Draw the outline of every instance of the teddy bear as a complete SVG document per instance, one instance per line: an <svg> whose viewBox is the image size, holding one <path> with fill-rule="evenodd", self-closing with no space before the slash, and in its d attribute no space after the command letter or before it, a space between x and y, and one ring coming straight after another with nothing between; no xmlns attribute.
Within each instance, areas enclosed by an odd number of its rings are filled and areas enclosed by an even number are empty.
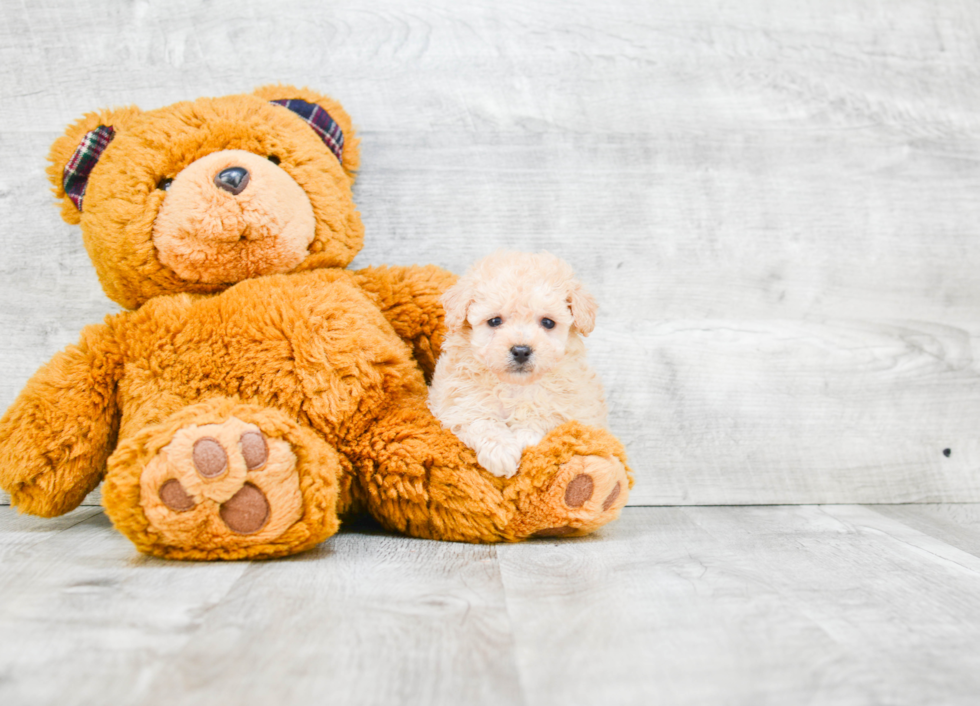
<svg viewBox="0 0 980 706"><path fill-rule="evenodd" d="M82 330L79 342L58 353L33 376L0 421L0 484L21 511L48 517L70 512L101 482L104 512L141 552L172 559L227 560L284 556L308 549L335 533L342 518L367 511L389 530L420 538L469 542L498 542L586 534L618 517L633 480L622 445L609 431L566 422L524 453L516 476L499 479L481 468L472 452L434 418L426 406L427 386L445 334L440 298L456 277L436 266L384 266L347 270L363 243L363 226L351 193L360 155L351 119L337 101L309 89L273 84L246 94L192 100L149 111L128 107L91 112L70 126L51 148L48 173L65 222L78 225L104 292L124 310Z"/></svg>

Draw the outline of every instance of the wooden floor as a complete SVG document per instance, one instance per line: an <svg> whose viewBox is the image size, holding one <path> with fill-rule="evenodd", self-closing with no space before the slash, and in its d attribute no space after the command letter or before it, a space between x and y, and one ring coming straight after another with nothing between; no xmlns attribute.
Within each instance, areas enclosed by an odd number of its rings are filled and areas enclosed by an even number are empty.
<svg viewBox="0 0 980 706"><path fill-rule="evenodd" d="M306 704L749 704L976 704L980 693L980 505L965 505L627 508L621 519L590 538L497 546L470 546L393 537L366 523L348 529L312 552L287 560L259 563L176 563L142 557L109 523L99 508L83 508L56 520L39 520L0 507L0 704Z"/></svg>

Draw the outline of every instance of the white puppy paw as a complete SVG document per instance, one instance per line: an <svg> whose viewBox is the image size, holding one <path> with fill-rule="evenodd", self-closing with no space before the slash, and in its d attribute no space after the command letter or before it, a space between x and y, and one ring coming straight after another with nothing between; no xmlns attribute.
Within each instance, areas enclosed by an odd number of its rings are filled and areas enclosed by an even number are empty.
<svg viewBox="0 0 980 706"><path fill-rule="evenodd" d="M495 476L508 478L516 474L520 461L523 447L515 443L508 443L486 442L477 449L477 458L481 466Z"/></svg>
<svg viewBox="0 0 980 706"><path fill-rule="evenodd" d="M541 430L530 428L520 428L514 429L514 435L523 452L524 448L535 446L541 442L545 435Z"/></svg>

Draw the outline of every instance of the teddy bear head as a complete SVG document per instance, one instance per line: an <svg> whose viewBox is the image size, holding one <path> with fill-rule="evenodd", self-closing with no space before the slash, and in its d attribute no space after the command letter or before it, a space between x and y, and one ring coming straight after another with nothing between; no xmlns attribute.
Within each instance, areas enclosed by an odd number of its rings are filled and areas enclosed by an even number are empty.
<svg viewBox="0 0 980 706"><path fill-rule="evenodd" d="M254 93L183 102L147 112L131 107L89 113L71 126L52 146L48 171L65 221L81 225L84 242L107 296L126 308L136 308L154 296L181 292L214 293L251 277L325 267L347 267L363 244L363 229L351 192L358 161L358 146L349 117L337 101L306 89L277 85L258 88Z"/></svg>

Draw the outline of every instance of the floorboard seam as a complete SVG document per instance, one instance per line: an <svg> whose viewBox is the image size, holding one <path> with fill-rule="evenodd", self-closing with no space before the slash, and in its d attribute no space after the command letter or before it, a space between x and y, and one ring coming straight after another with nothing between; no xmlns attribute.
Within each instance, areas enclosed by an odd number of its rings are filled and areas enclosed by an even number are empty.
<svg viewBox="0 0 980 706"><path fill-rule="evenodd" d="M499 546L492 546L493 554L497 564L498 573L503 597L505 613L509 630L511 648L510 652L520 694L520 706L528 706L528 692L524 675L518 655L518 648L516 634L516 626L510 606L509 594L504 575L504 569Z"/></svg>

